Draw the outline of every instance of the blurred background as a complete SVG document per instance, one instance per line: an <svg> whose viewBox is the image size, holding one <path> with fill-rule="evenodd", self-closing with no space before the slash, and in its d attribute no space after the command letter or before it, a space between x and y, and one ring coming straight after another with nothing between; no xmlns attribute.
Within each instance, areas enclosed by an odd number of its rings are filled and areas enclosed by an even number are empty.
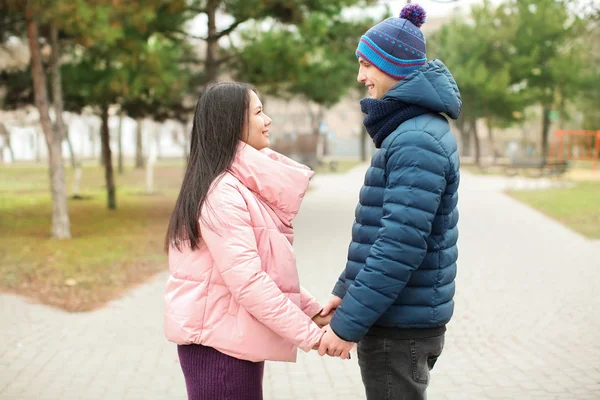
<svg viewBox="0 0 600 400"><path fill-rule="evenodd" d="M405 2L386 0L47 0L0 0L0 290L69 312L81 312L99 309L165 270L164 235L186 165L194 105L206 82L217 80L241 80L257 86L268 115L272 118L271 147L315 168L322 184L338 188L342 178L360 184L362 170L375 149L364 128L358 101L367 94L356 78L358 68L355 51L360 36L371 26L389 16L398 15ZM427 38L428 59L440 58L455 76L464 104L460 119L451 123L459 145L466 188L495 181L508 196L537 210L596 246L600 235L600 4L599 0L425 0L419 2L429 15L422 29ZM348 243L351 220L350 214L341 243ZM355 204L357 193L351 192L349 202ZM594 383L600 392L597 368ZM12 368L5 357L4 370Z"/></svg>

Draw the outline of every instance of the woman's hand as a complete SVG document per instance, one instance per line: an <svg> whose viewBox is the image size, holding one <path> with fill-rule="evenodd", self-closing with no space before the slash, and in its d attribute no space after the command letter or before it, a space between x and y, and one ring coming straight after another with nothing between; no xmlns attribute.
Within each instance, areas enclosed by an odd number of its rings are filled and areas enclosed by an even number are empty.
<svg viewBox="0 0 600 400"><path fill-rule="evenodd" d="M321 330L321 337L317 343L313 346L312 350L319 350L320 345L321 341L321 340L325 334L326 333L326 329L322 327Z"/></svg>
<svg viewBox="0 0 600 400"><path fill-rule="evenodd" d="M311 319L320 327L318 328L322 328L325 326L329 324L333 316L334 312L330 312L330 313L324 316L323 316L321 311Z"/></svg>

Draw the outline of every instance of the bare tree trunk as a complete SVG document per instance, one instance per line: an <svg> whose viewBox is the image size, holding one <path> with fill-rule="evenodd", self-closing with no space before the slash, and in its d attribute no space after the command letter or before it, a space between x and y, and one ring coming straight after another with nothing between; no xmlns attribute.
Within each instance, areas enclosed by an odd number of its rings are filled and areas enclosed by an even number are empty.
<svg viewBox="0 0 600 400"><path fill-rule="evenodd" d="M475 161L476 165L480 166L481 164L481 157L480 143L477 128L476 119L471 119L470 124L470 129L474 143L475 147Z"/></svg>
<svg viewBox="0 0 600 400"><path fill-rule="evenodd" d="M92 160L96 155L96 136L95 127L86 117L86 124L88 128L88 135L90 140L91 148Z"/></svg>
<svg viewBox="0 0 600 400"><path fill-rule="evenodd" d="M13 149L11 143L10 133L3 123L1 121L0 123L0 136L3 136L5 141L5 145L8 149L10 154L11 160L11 162L15 162L15 157ZM3 157L3 153L2 155L1 156ZM3 159L1 160L4 161Z"/></svg>
<svg viewBox="0 0 600 400"><path fill-rule="evenodd" d="M100 166L105 167L106 167L104 152L103 137L101 136L105 133L103 132L104 126L104 122L101 117L100 131L99 134L101 140L100 141L100 156L99 160L100 162ZM108 135L110 138L110 127L108 123L110 116L107 117L107 123Z"/></svg>
<svg viewBox="0 0 600 400"><path fill-rule="evenodd" d="M367 160L367 142L368 134L366 129L364 125L362 125L362 127L360 137L360 158L362 162L366 162Z"/></svg>
<svg viewBox="0 0 600 400"><path fill-rule="evenodd" d="M152 194L154 191L153 183L154 179L154 167L157 159L158 151L158 144L156 140L158 133L157 125L153 122L150 129L150 136L148 152L148 159L146 165L146 190L147 194Z"/></svg>
<svg viewBox="0 0 600 400"><path fill-rule="evenodd" d="M32 129L34 129L35 141L35 159L36 163L40 163L41 159L41 153L40 155L41 149L41 141L40 136L44 136L42 132L44 131L40 132L41 128L42 127L36 126Z"/></svg>
<svg viewBox="0 0 600 400"><path fill-rule="evenodd" d="M103 133L103 129L102 124L100 128L100 133L101 143L100 152L99 165L102 167L106 167L104 155L104 148L102 142L103 141L102 137ZM110 132L109 135L110 137Z"/></svg>
<svg viewBox="0 0 600 400"><path fill-rule="evenodd" d="M39 46L39 37L37 24L34 18L34 12L29 4L25 8L25 15L31 59L32 81L33 79L35 104L40 114L40 120L49 152L49 167L51 194L53 207L52 222L52 236L56 238L71 238L70 225L63 164L62 159L62 138L59 132L53 130L49 114L49 106L45 75L42 64Z"/></svg>
<svg viewBox="0 0 600 400"><path fill-rule="evenodd" d="M218 66L216 56L218 45L218 40L216 36L217 31L216 26L216 12L219 0L208 0L206 8L206 12L208 19L208 38L206 42L207 46L206 50L205 73L205 81L209 82L217 80L218 70Z"/></svg>
<svg viewBox="0 0 600 400"><path fill-rule="evenodd" d="M461 141L462 151L462 156L467 157L471 155L471 144L470 140L471 136L470 127L469 129L465 116L461 115L456 122L456 126L459 131Z"/></svg>
<svg viewBox="0 0 600 400"><path fill-rule="evenodd" d="M465 124L464 130L465 129L463 133L461 130L461 135L464 140L463 152L464 151L465 152L465 156L467 156L472 157L474 152L473 153L472 138L472 130L469 126L468 128Z"/></svg>
<svg viewBox="0 0 600 400"><path fill-rule="evenodd" d="M489 144L492 154L493 165L494 164L496 164L497 158L496 148L495 145L493 133L492 121L492 117L488 116L487 118L486 116L486 120L488 131Z"/></svg>
<svg viewBox="0 0 600 400"><path fill-rule="evenodd" d="M144 168L144 161L142 137L143 119L138 117L137 121L136 142L136 155L135 168L139 169L140 168Z"/></svg>
<svg viewBox="0 0 600 400"><path fill-rule="evenodd" d="M55 128L57 132L57 136L61 138L67 138L71 155L71 161L74 167L75 165L72 146L66 132L63 116L64 108L62 94L62 82L60 70L60 48L58 38L58 30L55 24L51 22L50 27L50 35L51 51L50 64L52 84L52 91L56 122L55 123Z"/></svg>
<svg viewBox="0 0 600 400"><path fill-rule="evenodd" d="M70 138L69 131L69 127L65 124L64 129L65 139L67 143L69 149L71 165L72 168L75 169L77 168L79 164L75 154L71 139Z"/></svg>
<svg viewBox="0 0 600 400"><path fill-rule="evenodd" d="M80 198L79 194L79 190L82 174L82 168L76 157L72 143L70 139L69 130L68 126L64 123L63 116L64 106L62 88L62 79L60 69L60 46L58 38L58 30L55 24L51 24L50 28L51 58L51 64L53 103L56 117L55 128L58 136L66 139L69 148L71 165L74 171L73 198Z"/></svg>
<svg viewBox="0 0 600 400"><path fill-rule="evenodd" d="M72 189L72 199L80 199L82 198L79 193L80 185L82 178L83 171L82 166L82 162L76 157L72 143L69 134L70 134L68 124L65 128L65 132L67 141L71 155L71 161L72 167L74 171L74 175Z"/></svg>
<svg viewBox="0 0 600 400"><path fill-rule="evenodd" d="M122 135L123 121L125 114L121 111L120 115L118 131L118 170L119 174L123 174L123 150Z"/></svg>
<svg viewBox="0 0 600 400"><path fill-rule="evenodd" d="M116 209L116 198L112 158L110 146L109 119L108 105L103 105L101 111L102 126L101 129L102 155L103 163L105 167L105 177L107 193L107 207L112 210Z"/></svg>
<svg viewBox="0 0 600 400"><path fill-rule="evenodd" d="M155 141L156 145L157 155L156 153L157 160L161 160L162 158L161 143L161 139L163 124L161 123L156 123L155 121L154 126L154 136L153 140Z"/></svg>
<svg viewBox="0 0 600 400"><path fill-rule="evenodd" d="M51 67L53 103L56 116L55 128L60 136L66 139L69 148L71 165L73 169L77 168L78 164L69 134L68 127L64 122L63 117L64 106L62 92L62 79L60 71L60 48L58 38L58 31L54 23L50 26L51 42L51 46L52 50L51 55Z"/></svg>
<svg viewBox="0 0 600 400"><path fill-rule="evenodd" d="M72 198L75 199L80 199L82 198L79 193L81 180L82 180L82 175L83 171L81 165L77 165L76 169L74 171L74 176L72 190Z"/></svg>
<svg viewBox="0 0 600 400"><path fill-rule="evenodd" d="M551 120L550 122L550 116L551 106L544 105L542 109L543 114L542 119L542 130L541 135L542 133L541 142L541 156L542 162L546 162L547 158L548 148L548 138Z"/></svg>
<svg viewBox="0 0 600 400"><path fill-rule="evenodd" d="M311 130L313 135L318 136L320 135L320 128L322 120L323 120L324 112L323 108L319 105L316 112L313 111L309 103L308 105L309 113L311 121Z"/></svg>

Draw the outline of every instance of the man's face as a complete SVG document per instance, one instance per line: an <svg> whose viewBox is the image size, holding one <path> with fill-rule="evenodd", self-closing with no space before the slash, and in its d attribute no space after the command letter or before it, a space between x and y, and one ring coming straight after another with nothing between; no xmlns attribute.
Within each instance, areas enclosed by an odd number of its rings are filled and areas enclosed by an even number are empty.
<svg viewBox="0 0 600 400"><path fill-rule="evenodd" d="M359 70L357 78L357 81L365 84L368 88L369 97L376 99L381 99L393 86L399 82L399 81L386 74L364 59L359 57L358 59L359 65Z"/></svg>

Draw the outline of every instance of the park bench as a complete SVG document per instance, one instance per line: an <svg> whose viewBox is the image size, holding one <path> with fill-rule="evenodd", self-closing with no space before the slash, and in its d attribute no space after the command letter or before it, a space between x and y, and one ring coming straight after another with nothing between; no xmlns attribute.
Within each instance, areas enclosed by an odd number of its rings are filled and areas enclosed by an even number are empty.
<svg viewBox="0 0 600 400"><path fill-rule="evenodd" d="M535 177L541 177L545 176L554 177L560 177L566 173L568 168L568 161L552 161L530 160L516 160L505 166L504 172L508 176L514 176L522 174Z"/></svg>

